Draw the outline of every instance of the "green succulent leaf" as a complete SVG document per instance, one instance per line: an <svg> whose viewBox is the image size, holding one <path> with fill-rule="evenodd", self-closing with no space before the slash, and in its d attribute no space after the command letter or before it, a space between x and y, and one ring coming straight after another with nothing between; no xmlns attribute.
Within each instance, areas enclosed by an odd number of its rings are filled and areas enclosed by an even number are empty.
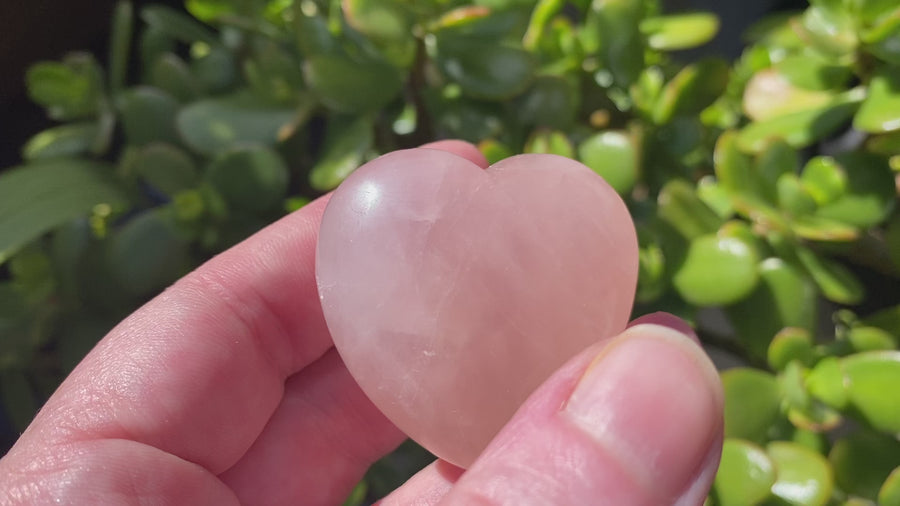
<svg viewBox="0 0 900 506"><path fill-rule="evenodd" d="M500 99L512 97L524 91L533 80L536 68L536 64L531 54L520 48L499 44L474 38L452 37L438 37L432 49L437 66L448 79L459 84L465 94L484 99Z"/></svg>
<svg viewBox="0 0 900 506"><path fill-rule="evenodd" d="M178 143L179 139L175 127L175 118L179 105L175 98L161 90L147 86L142 86L122 92L117 98L117 105L126 139L130 145L141 146L154 142Z"/></svg>
<svg viewBox="0 0 900 506"><path fill-rule="evenodd" d="M877 497L877 503L882 506L900 506L900 466L894 469L885 481L882 486Z"/></svg>
<svg viewBox="0 0 900 506"><path fill-rule="evenodd" d="M71 159L56 159L6 170L0 177L0 263L23 245L65 222L89 214L96 205L105 204L115 208L124 208L129 203L125 193L112 182L110 167L103 163Z"/></svg>
<svg viewBox="0 0 900 506"><path fill-rule="evenodd" d="M411 37L411 28L414 20L412 14L403 3L389 0L344 0L342 4L344 14L348 24L365 35L377 40L396 41Z"/></svg>
<svg viewBox="0 0 900 506"><path fill-rule="evenodd" d="M892 187L894 176L886 159L882 157L863 152L846 152L835 156L833 161L841 167L846 178L846 184L840 196L820 206L816 212L817 216L862 228L872 227L885 220L895 205L897 191ZM836 174L828 176L829 182L820 179L820 193L824 193L830 197L838 193L840 177Z"/></svg>
<svg viewBox="0 0 900 506"><path fill-rule="evenodd" d="M631 191L638 179L640 167L638 154L631 136L626 132L610 130L598 133L584 140L578 147L578 159L601 176L620 194L624 195Z"/></svg>
<svg viewBox="0 0 900 506"><path fill-rule="evenodd" d="M879 430L894 434L900 433L900 404L894 399L885 398L885 392L896 392L900 387L900 351L876 351L855 354L840 360L849 396L849 408L853 414Z"/></svg>
<svg viewBox="0 0 900 506"><path fill-rule="evenodd" d="M264 215L279 209L287 194L289 171L280 155L270 148L262 145L246 145L225 151L214 159L207 169L206 179L218 191L229 205L236 210L253 215Z"/></svg>
<svg viewBox="0 0 900 506"><path fill-rule="evenodd" d="M134 29L134 11L132 3L128 0L120 0L116 5L113 15L109 46L109 88L113 95L117 93L123 88L125 83Z"/></svg>
<svg viewBox="0 0 900 506"><path fill-rule="evenodd" d="M691 239L716 232L723 223L723 219L718 216L702 201L698 197L692 185L684 180L672 179L663 187L658 196L658 213L661 219L667 222L686 238Z"/></svg>
<svg viewBox="0 0 900 506"><path fill-rule="evenodd" d="M847 183L847 175L843 166L832 157L818 156L809 160L801 173L801 181L818 206L827 205L842 197L846 191Z"/></svg>
<svg viewBox="0 0 900 506"><path fill-rule="evenodd" d="M401 72L390 64L374 60L359 62L338 54L320 54L312 57L304 63L303 72L310 89L315 93L325 106L340 112L360 114L377 110L395 98L401 90L403 83Z"/></svg>
<svg viewBox="0 0 900 506"><path fill-rule="evenodd" d="M855 326L848 330L846 338L855 352L862 352L888 350L893 350L898 348L898 341L896 337L886 330L872 326L859 325Z"/></svg>
<svg viewBox="0 0 900 506"><path fill-rule="evenodd" d="M88 118L96 115L99 109L102 92L102 71L91 55L78 53L69 56L62 62L40 62L30 67L26 74L26 84L29 97L35 102L47 109L48 115L55 120L68 120Z"/></svg>
<svg viewBox="0 0 900 506"><path fill-rule="evenodd" d="M845 267L840 264L822 257L818 255L808 248L800 246L795 249L799 262L816 283L826 298L835 302L852 305L860 302L864 295L864 288L858 279Z"/></svg>
<svg viewBox="0 0 900 506"><path fill-rule="evenodd" d="M535 153L554 154L570 158L574 157L575 149L565 133L557 130L553 130L539 129L533 133L526 143L524 149L524 153Z"/></svg>
<svg viewBox="0 0 900 506"><path fill-rule="evenodd" d="M644 1L638 0L598 0L591 3L587 13L584 28L588 36L584 41L587 52L598 51L603 66L608 69L615 83L625 89L635 82L643 68L645 39L639 28L640 22L645 13Z"/></svg>
<svg viewBox="0 0 900 506"><path fill-rule="evenodd" d="M837 485L845 492L866 499L875 500L883 483L900 463L900 443L893 436L866 431L859 431L836 441L828 457L834 470Z"/></svg>
<svg viewBox="0 0 900 506"><path fill-rule="evenodd" d="M715 14L708 12L688 13L645 18L640 24L640 30L647 39L648 46L654 49L666 51L689 49L705 44L714 38L719 29L719 20Z"/></svg>
<svg viewBox="0 0 900 506"><path fill-rule="evenodd" d="M842 6L830 5L831 6L815 5L806 10L800 18L800 22L795 25L802 39L810 44L811 48L824 57L839 62L851 60L859 42L853 24L853 19L843 10Z"/></svg>
<svg viewBox="0 0 900 506"><path fill-rule="evenodd" d="M862 31L860 35L861 39L866 45L866 50L879 58L894 65L900 64L900 29L900 14L895 10L893 14L886 17L879 23L867 30Z"/></svg>
<svg viewBox="0 0 900 506"><path fill-rule="evenodd" d="M857 113L854 117L853 123L855 128L872 133L879 133L900 130L900 68L894 67L883 67L874 73L869 83L868 92Z"/></svg>
<svg viewBox="0 0 900 506"><path fill-rule="evenodd" d="M758 254L752 246L743 240L733 237L720 237L716 235L706 235L694 239L689 245L684 261L675 271L673 278L673 286L686 301L698 306L722 306L732 304L749 295L758 283L759 277L757 268ZM722 279L728 279L728 283L723 283Z"/></svg>
<svg viewBox="0 0 900 506"><path fill-rule="evenodd" d="M802 506L825 506L831 497L834 482L833 473L828 461L820 454L795 443L778 441L769 444L766 450L776 470L776 479L771 488L772 494L786 504Z"/></svg>
<svg viewBox="0 0 900 506"><path fill-rule="evenodd" d="M574 120L579 101L576 87L565 78L554 76L540 76L534 80L530 88L516 99L514 109L517 117L523 124L554 129L568 128Z"/></svg>
<svg viewBox="0 0 900 506"><path fill-rule="evenodd" d="M711 494L717 506L749 506L757 504L771 496L771 488L776 482L776 473L775 466L768 454L761 448L749 442L738 439L727 438L724 443L720 465L712 489Z"/></svg>
<svg viewBox="0 0 900 506"><path fill-rule="evenodd" d="M757 122L768 121L783 116L824 107L835 100L835 92L830 90L808 89L796 85L791 81L791 77L779 69L773 68L755 72L748 81L744 90L742 104L744 111L749 118Z"/></svg>
<svg viewBox="0 0 900 506"><path fill-rule="evenodd" d="M238 141L250 143L274 144L280 137L280 132L286 127L304 123L312 103L301 103L300 108L275 105L247 92L222 97L204 99L193 103L181 109L177 114L176 121L178 132L186 145L199 153L209 155L228 148Z"/></svg>
<svg viewBox="0 0 900 506"><path fill-rule="evenodd" d="M815 359L815 350L810 332L805 328L787 327L776 333L768 348L767 357L768 364L775 370L782 371L792 362L798 362L802 365L808 366L812 364Z"/></svg>
<svg viewBox="0 0 900 506"><path fill-rule="evenodd" d="M776 116L749 124L739 133L737 141L741 149L750 152L759 152L771 138L781 138L794 147L804 147L832 133L853 116L863 98L861 89L854 89L837 96L821 106Z"/></svg>
<svg viewBox="0 0 900 506"><path fill-rule="evenodd" d="M54 127L39 133L30 139L23 148L22 155L24 159L31 162L53 158L76 156L90 151L99 133L98 123L90 122L82 122Z"/></svg>
<svg viewBox="0 0 900 506"><path fill-rule="evenodd" d="M778 382L774 376L764 371L750 368L733 368L722 373L721 377L725 395L725 435L729 438L738 438L761 444L767 441L769 430L779 417L782 396Z"/></svg>
<svg viewBox="0 0 900 506"><path fill-rule="evenodd" d="M156 189L170 196L174 196L179 192L194 187L198 182L198 171L194 162L187 153L175 146L163 143L155 143L146 146L139 151L131 162L131 168L142 180Z"/></svg>
<svg viewBox="0 0 900 506"><path fill-rule="evenodd" d="M329 191L335 188L349 175L364 162L365 155L372 148L374 141L374 127L372 119L367 117L362 117L350 123L339 122L329 127L329 135L325 145L323 154L311 171L309 176L311 187L321 191Z"/></svg>
<svg viewBox="0 0 900 506"><path fill-rule="evenodd" d="M149 296L161 290L189 271L193 262L190 257L188 241L179 231L169 209L164 207L145 212L131 220L113 234L107 246L106 259L115 278L126 291L135 296Z"/></svg>
<svg viewBox="0 0 900 506"><path fill-rule="evenodd" d="M167 52L160 55L151 67L148 81L153 86L169 94L182 103L196 99L201 92L201 85L193 74L190 66L175 54Z"/></svg>
<svg viewBox="0 0 900 506"><path fill-rule="evenodd" d="M148 25L161 31L181 42L188 44L196 42L202 42L212 45L218 44L219 40L215 33L198 21L170 7L162 5L145 6L141 11L140 16Z"/></svg>
<svg viewBox="0 0 900 506"><path fill-rule="evenodd" d="M664 88L657 101L653 114L653 119L657 124L668 123L675 115L697 115L702 110L712 104L724 91L728 82L730 71L728 64L723 59L713 58L708 58L684 67Z"/></svg>

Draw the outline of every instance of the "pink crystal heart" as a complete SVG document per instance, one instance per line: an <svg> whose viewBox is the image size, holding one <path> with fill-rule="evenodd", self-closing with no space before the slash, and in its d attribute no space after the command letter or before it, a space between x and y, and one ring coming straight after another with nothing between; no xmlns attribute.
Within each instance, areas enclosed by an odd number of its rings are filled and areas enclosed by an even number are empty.
<svg viewBox="0 0 900 506"><path fill-rule="evenodd" d="M467 468L530 393L564 362L588 346L621 331L627 323L636 286L637 270L637 241L631 218L622 200L606 182L579 162L552 155L523 155L503 160L484 171L468 160L441 150L419 148L385 155L356 170L334 193L322 218L317 253L317 280L326 322L345 365L371 400L403 431L437 456Z"/></svg>

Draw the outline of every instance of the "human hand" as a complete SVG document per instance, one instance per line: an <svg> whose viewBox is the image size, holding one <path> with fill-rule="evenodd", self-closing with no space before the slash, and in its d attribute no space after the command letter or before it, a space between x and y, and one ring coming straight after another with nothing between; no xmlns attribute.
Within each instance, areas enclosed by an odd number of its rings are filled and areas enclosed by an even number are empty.
<svg viewBox="0 0 900 506"><path fill-rule="evenodd" d="M404 437L363 395L335 353L319 305L314 273L315 242L327 196L276 223L197 269L122 322L78 365L0 464L0 504L340 504L371 463L395 447ZM722 396L718 376L685 324L667 315L653 315L640 319L618 337L589 348L566 364L534 394L467 472L438 460L384 500L382 505L481 504L701 504L716 471L722 439ZM430 147L452 151L485 166L483 159L470 145L447 141Z"/></svg>

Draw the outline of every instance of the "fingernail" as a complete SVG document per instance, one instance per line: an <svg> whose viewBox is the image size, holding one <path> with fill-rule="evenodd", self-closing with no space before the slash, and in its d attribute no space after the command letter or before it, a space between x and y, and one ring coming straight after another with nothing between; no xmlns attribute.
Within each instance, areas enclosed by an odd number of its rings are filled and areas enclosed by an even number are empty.
<svg viewBox="0 0 900 506"><path fill-rule="evenodd" d="M643 323L628 329L598 355L588 367L564 407L565 415L595 441L645 490L660 497L677 497L699 473L721 431L722 421L722 397L721 384L716 370L700 347L688 336L670 327Z"/></svg>

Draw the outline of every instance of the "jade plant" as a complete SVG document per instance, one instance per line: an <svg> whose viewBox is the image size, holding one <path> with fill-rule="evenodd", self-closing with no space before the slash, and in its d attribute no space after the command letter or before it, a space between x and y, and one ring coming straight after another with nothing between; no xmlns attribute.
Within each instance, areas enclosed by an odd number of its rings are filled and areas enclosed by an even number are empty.
<svg viewBox="0 0 900 506"><path fill-rule="evenodd" d="M424 0L186 0L185 11L151 5L136 12L128 1L114 11L106 68L92 54L71 53L60 61L35 63L26 74L27 92L59 125L37 134L22 148L23 163L0 174L0 385L6 415L21 428L67 372L113 324L199 263L337 185L358 166L380 154L445 137L475 142L491 162L519 152L548 152L576 158L605 178L626 199L640 237L640 276L634 314L666 310L693 322L709 351L734 366L721 372L726 394L726 438L721 466L708 502L712 505L791 504L900 504L900 212L897 208L900 161L900 9L894 0L814 0L802 11L772 14L747 30L745 51L734 61L712 56L684 62L682 50L704 45L716 35L719 20L709 12L667 13L659 0ZM375 466L347 503L359 504L388 490L429 458L422 450L409 443Z"/></svg>

